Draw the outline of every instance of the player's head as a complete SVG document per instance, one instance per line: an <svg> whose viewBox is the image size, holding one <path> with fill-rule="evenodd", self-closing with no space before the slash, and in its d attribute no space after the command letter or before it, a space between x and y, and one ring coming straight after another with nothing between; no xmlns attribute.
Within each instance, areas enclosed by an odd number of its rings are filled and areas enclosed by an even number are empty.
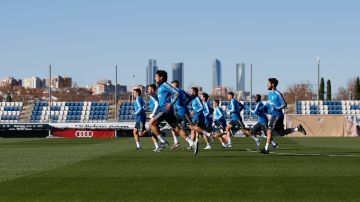
<svg viewBox="0 0 360 202"><path fill-rule="evenodd" d="M158 70L155 75L155 79L156 83L160 83L167 82L167 80L168 76L166 71L162 70Z"/></svg>
<svg viewBox="0 0 360 202"><path fill-rule="evenodd" d="M155 84L150 84L150 86L149 84L147 88L148 94L153 94L156 90L157 88Z"/></svg>
<svg viewBox="0 0 360 202"><path fill-rule="evenodd" d="M259 102L261 101L261 95L259 94L256 95L256 100L254 101Z"/></svg>
<svg viewBox="0 0 360 202"><path fill-rule="evenodd" d="M232 92L228 92L227 94L227 98L230 100L234 98L234 93Z"/></svg>
<svg viewBox="0 0 360 202"><path fill-rule="evenodd" d="M141 89L137 88L133 90L133 95L136 97L141 96Z"/></svg>
<svg viewBox="0 0 360 202"><path fill-rule="evenodd" d="M201 98L203 99L201 100L207 102L209 98L209 95L205 92L203 92Z"/></svg>
<svg viewBox="0 0 360 202"><path fill-rule="evenodd" d="M198 88L196 87L192 87L190 90L190 95L193 96L198 96Z"/></svg>
<svg viewBox="0 0 360 202"><path fill-rule="evenodd" d="M173 80L171 83L173 87L178 88L179 88L179 81L177 80Z"/></svg>
<svg viewBox="0 0 360 202"><path fill-rule="evenodd" d="M275 90L276 89L278 84L278 80L275 78L269 78L268 81L268 90Z"/></svg>
<svg viewBox="0 0 360 202"><path fill-rule="evenodd" d="M215 107L219 106L220 102L219 100L214 100L213 103L214 108Z"/></svg>

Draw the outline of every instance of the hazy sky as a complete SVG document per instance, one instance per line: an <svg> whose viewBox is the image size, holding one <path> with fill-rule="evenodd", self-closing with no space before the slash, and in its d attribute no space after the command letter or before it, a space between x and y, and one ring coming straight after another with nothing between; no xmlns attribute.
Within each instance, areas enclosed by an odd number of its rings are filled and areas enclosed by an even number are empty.
<svg viewBox="0 0 360 202"><path fill-rule="evenodd" d="M46 77L49 63L53 65L53 74L71 76L79 85L84 86L105 78L115 80L114 65L119 65L119 83L131 85L131 75L135 75L136 83L143 83L145 79L145 69L148 59L152 58L156 59L159 67L169 71L172 63L183 62L185 69L185 88L192 84L204 86L206 91L211 89L211 69L213 61L217 58L222 62L223 82L226 86L235 87L235 64L243 61L246 65L246 89L249 90L250 63L254 65L254 92L266 93L266 77L277 77L280 81L280 89L284 90L287 85L299 82L317 83L317 73L315 57L319 55L321 60L321 75L327 79L333 78L333 89L342 86L350 77L359 76L360 62L360 1L356 0L341 1L337 0L262 0L253 1L245 0L184 0L180 1L162 0L82 0L60 0L56 1L42 0L0 0L0 78L11 76L22 78L34 76Z"/></svg>

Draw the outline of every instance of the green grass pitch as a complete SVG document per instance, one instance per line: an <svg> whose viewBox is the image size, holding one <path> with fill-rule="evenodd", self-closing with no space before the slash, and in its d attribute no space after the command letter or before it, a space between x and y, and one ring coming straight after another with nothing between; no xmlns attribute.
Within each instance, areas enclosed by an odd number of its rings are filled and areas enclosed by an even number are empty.
<svg viewBox="0 0 360 202"><path fill-rule="evenodd" d="M135 151L135 146L132 138L106 139L0 139L0 201L360 201L360 138L308 138L278 138L280 148L269 155L265 155L254 152L255 144L253 140L246 138L235 138L233 149L221 149L218 143L213 146L213 150L209 151L202 150L204 144L200 145L201 149L197 158L185 149L185 144L175 151L152 152L152 145L149 138L141 138L143 151Z"/></svg>

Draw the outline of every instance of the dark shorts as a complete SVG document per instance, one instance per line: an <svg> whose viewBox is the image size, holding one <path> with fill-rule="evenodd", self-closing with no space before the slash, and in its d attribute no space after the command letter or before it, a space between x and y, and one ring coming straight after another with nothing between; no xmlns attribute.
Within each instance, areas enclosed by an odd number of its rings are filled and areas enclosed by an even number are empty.
<svg viewBox="0 0 360 202"><path fill-rule="evenodd" d="M238 129L245 128L245 126L243 122L242 123L242 119L240 116L240 119L236 121L235 120L231 120L229 123L229 124Z"/></svg>
<svg viewBox="0 0 360 202"><path fill-rule="evenodd" d="M224 124L219 123L215 122L214 127L213 125L213 129L212 127L214 133L224 133L226 128L226 123Z"/></svg>
<svg viewBox="0 0 360 202"><path fill-rule="evenodd" d="M162 121L166 121L173 129L177 127L178 127L178 122L173 112L162 112L158 113L154 118L154 122L155 120L159 125Z"/></svg>
<svg viewBox="0 0 360 202"><path fill-rule="evenodd" d="M204 128L205 131L210 133L214 131L213 130L212 124L205 124L205 130Z"/></svg>
<svg viewBox="0 0 360 202"><path fill-rule="evenodd" d="M252 129L252 133L257 133L262 131L266 137L266 132L268 128L268 124L267 122L265 123L259 123L259 122L255 124Z"/></svg>
<svg viewBox="0 0 360 202"><path fill-rule="evenodd" d="M272 131L280 132L284 130L284 117L282 116L278 117L280 116L272 116L269 123L269 127L268 128Z"/></svg>
<svg viewBox="0 0 360 202"><path fill-rule="evenodd" d="M180 128L185 129L189 126L187 125L193 125L193 123L189 115L188 114L182 115L180 115L176 114L176 119L177 117L178 124Z"/></svg>
<svg viewBox="0 0 360 202"><path fill-rule="evenodd" d="M136 122L135 127L141 134L144 130L145 132L145 122L142 122L138 121L139 122Z"/></svg>
<svg viewBox="0 0 360 202"><path fill-rule="evenodd" d="M204 118L199 117L198 119L193 119L193 121L194 125L200 127L201 129L205 129L205 122Z"/></svg>

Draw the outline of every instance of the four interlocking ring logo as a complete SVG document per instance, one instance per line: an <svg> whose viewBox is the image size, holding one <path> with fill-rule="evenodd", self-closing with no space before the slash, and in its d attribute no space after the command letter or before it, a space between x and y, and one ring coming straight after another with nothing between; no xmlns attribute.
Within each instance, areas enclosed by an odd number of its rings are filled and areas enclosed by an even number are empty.
<svg viewBox="0 0 360 202"><path fill-rule="evenodd" d="M76 131L75 134L76 137L81 138L89 138L93 137L94 134L93 131Z"/></svg>

